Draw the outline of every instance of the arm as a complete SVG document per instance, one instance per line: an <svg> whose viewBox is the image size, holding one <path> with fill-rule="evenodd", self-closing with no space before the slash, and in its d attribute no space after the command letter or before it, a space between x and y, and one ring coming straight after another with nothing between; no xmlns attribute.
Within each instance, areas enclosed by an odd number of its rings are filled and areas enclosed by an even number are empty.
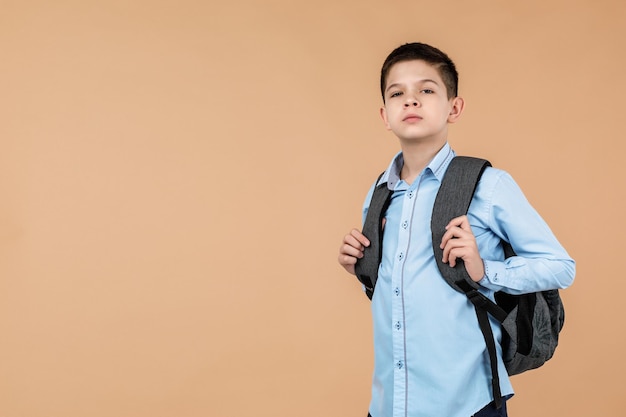
<svg viewBox="0 0 626 417"><path fill-rule="evenodd" d="M485 235L480 240L482 245L477 245L472 230L463 220L464 216L452 220L442 242L444 249L444 260L454 265L456 258L462 258L472 279L481 285L494 291L502 291L513 294L517 294L568 287L573 281L575 273L575 263L560 244L548 226L526 199L519 187L507 173L497 170L488 170L482 179L470 209L470 222L479 229L486 229ZM504 260L500 243L500 238L510 242L517 255ZM480 276L481 263L484 267L484 275ZM479 246L481 255L477 255Z"/></svg>

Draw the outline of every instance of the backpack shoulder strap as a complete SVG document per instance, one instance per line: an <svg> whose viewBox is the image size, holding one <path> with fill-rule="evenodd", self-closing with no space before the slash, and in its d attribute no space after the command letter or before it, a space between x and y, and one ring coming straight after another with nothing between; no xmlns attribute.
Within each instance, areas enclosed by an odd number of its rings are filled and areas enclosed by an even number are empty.
<svg viewBox="0 0 626 417"><path fill-rule="evenodd" d="M457 260L457 265L453 268L442 262L443 251L439 246L446 231L445 228L449 221L456 217L467 214L473 196L480 178L487 167L492 165L486 160L477 158L457 156L450 163L444 176L434 203L431 221L432 244L437 264L445 279L451 287L460 292L465 293L470 289L478 289L479 285L472 281L465 269L462 260Z"/></svg>
<svg viewBox="0 0 626 417"><path fill-rule="evenodd" d="M501 322L506 318L506 312L488 298L478 291L479 285L472 280L466 270L462 260L458 259L454 268L442 262L443 251L439 246L445 231L445 227L452 218L467 214L472 199L481 176L486 168L491 165L487 160L469 157L455 157L451 162L445 174L434 203L431 221L432 243L436 262L444 280L454 289L466 295L469 301L473 304L477 317L479 326L487 348L492 376L492 391L495 404L497 408L501 407L502 402L497 364L497 351L493 334L489 320L489 313Z"/></svg>
<svg viewBox="0 0 626 417"><path fill-rule="evenodd" d="M367 237L370 242L370 246L365 248L363 257L357 260L355 267L355 272L360 282L365 286L366 294L371 301L373 294L377 279L379 266L382 258L382 240L383 236L382 227L382 221L389 204L392 193L386 182L378 184L384 173L383 171L376 182L375 186L366 217L362 232Z"/></svg>

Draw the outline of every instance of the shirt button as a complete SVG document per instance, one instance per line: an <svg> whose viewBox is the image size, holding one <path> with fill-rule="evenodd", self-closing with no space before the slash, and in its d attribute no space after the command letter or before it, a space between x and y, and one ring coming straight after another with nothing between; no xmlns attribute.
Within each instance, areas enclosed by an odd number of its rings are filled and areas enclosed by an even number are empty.
<svg viewBox="0 0 626 417"><path fill-rule="evenodd" d="M402 260L404 257L403 253L401 252L398 256L398 260L401 261L402 261Z"/></svg>
<svg viewBox="0 0 626 417"><path fill-rule="evenodd" d="M413 195L413 191L411 191L407 194L409 199L412 199Z"/></svg>
<svg viewBox="0 0 626 417"><path fill-rule="evenodd" d="M408 221L404 221L402 224L402 226L405 230L408 226Z"/></svg>
<svg viewBox="0 0 626 417"><path fill-rule="evenodd" d="M397 360L396 365L398 369L402 369L403 368L403 364L402 361L398 361Z"/></svg>
<svg viewBox="0 0 626 417"><path fill-rule="evenodd" d="M397 286L394 290L395 295L398 296L400 294L400 290Z"/></svg>
<svg viewBox="0 0 626 417"><path fill-rule="evenodd" d="M402 329L401 328L401 324L398 320L395 325L395 328L398 330Z"/></svg>

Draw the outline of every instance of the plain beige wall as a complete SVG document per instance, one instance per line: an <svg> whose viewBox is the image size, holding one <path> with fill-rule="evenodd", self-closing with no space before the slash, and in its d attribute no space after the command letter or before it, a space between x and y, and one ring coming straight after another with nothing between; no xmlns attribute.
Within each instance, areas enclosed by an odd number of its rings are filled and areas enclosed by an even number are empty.
<svg viewBox="0 0 626 417"><path fill-rule="evenodd" d="M485 157L511 173L578 263L577 281L563 294L568 316L557 355L546 367L514 378L517 395L510 403L511 416L624 416L624 279L622 271L624 194L623 131L626 12L623 1L452 1L446 2L350 0L286 1L62 1L0 1L0 417L123 417L364 416L368 404L372 362L369 304L356 282L335 263L341 237L360 221L360 205L371 182L398 148L379 120L378 70L388 51L407 41L430 42L452 55L461 73L460 90L468 105L461 121L451 129L450 141L458 153Z"/></svg>

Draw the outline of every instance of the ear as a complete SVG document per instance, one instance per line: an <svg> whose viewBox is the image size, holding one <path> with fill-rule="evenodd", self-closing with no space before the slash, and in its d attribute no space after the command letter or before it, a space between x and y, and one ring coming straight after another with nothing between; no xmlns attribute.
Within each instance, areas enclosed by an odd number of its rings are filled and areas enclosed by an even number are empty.
<svg viewBox="0 0 626 417"><path fill-rule="evenodd" d="M463 99L457 96L451 100L451 109L448 118L448 123L455 123L460 117L464 109L465 104Z"/></svg>
<svg viewBox="0 0 626 417"><path fill-rule="evenodd" d="M389 124L386 112L386 108L384 106L380 108L380 115L384 123L387 130L391 130L391 126Z"/></svg>

